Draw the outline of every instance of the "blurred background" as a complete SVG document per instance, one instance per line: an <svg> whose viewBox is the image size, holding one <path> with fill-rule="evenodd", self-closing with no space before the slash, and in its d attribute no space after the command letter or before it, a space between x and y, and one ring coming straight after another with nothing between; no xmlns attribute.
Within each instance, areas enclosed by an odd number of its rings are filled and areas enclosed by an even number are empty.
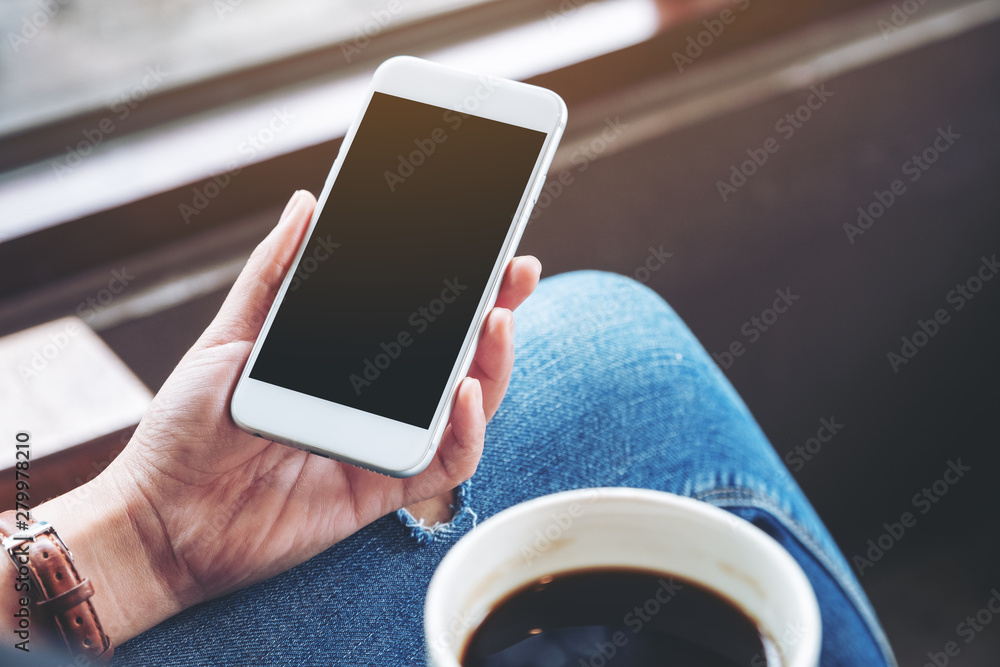
<svg viewBox="0 0 1000 667"><path fill-rule="evenodd" d="M656 290L683 316L735 385L858 571L903 665L923 666L950 641L961 649L948 665L1000 665L1000 624L986 606L1000 588L997 487L1000 338L1000 187L1000 0L811 1L767 0L7 0L0 7L0 369L0 425L6 442L26 427L39 448L37 494L54 493L94 476L122 447L147 402L212 317L251 249L265 235L295 188L319 191L374 68L385 58L403 53L543 85L561 93L570 108L570 125L520 248L541 258L546 274L591 267L629 274ZM67 316L78 317L94 335L60 337ZM651 272L645 259L661 247L671 258ZM772 308L783 293L792 305L780 314Z"/></svg>

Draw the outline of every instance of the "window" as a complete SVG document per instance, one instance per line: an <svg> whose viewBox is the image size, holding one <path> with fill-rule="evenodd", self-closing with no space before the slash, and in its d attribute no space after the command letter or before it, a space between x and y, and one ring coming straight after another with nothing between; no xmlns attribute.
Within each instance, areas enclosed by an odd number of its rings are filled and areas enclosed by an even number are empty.
<svg viewBox="0 0 1000 667"><path fill-rule="evenodd" d="M479 0L120 0L6 0L0 6L0 29L7 43L0 57L0 136L105 106L124 108L156 92L177 87L335 44L342 44L343 65L349 65L378 34L424 19L487 1Z"/></svg>
<svg viewBox="0 0 1000 667"><path fill-rule="evenodd" d="M283 0L12 0L0 14L8 45L1 57L6 75L0 81L0 206L7 214L0 222L0 243L203 180L339 138L351 120L374 67L387 57L404 53L521 80L638 43L655 34L661 22L655 0ZM277 122L282 132L266 130ZM267 141L253 141L263 131Z"/></svg>

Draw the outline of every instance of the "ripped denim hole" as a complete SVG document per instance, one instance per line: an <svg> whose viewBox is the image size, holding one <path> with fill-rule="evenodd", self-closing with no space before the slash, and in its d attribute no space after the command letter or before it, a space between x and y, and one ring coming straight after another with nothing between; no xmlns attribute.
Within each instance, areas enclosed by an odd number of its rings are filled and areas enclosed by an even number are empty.
<svg viewBox="0 0 1000 667"><path fill-rule="evenodd" d="M467 480L455 489L455 503L452 507L454 513L450 521L443 523L436 523L432 526L427 526L423 518L418 519L405 508L398 510L396 514L413 539L420 545L428 545L436 541L440 542L451 539L456 539L476 526L478 516L472 509L470 505L471 497L470 493L471 485L471 480Z"/></svg>

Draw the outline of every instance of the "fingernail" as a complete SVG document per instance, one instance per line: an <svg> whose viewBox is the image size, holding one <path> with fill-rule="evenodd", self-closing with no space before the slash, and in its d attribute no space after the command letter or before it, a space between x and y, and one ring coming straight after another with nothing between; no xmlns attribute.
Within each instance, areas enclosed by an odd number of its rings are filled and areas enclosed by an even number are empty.
<svg viewBox="0 0 1000 667"><path fill-rule="evenodd" d="M509 332L513 329L513 319L510 315L510 311L504 308L496 307L491 315L490 326L494 327L494 332L499 333L499 331L495 328L502 325L493 324L493 320L498 319L505 319L505 325ZM505 310L508 314L504 314Z"/></svg>
<svg viewBox="0 0 1000 667"><path fill-rule="evenodd" d="M279 218L279 224L285 220L294 208L301 197L302 191L297 189L293 194Z"/></svg>

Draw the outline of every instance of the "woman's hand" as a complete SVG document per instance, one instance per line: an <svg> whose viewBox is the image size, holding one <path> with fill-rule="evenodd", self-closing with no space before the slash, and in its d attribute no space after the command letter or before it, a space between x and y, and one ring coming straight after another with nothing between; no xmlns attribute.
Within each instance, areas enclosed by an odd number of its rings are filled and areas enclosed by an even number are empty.
<svg viewBox="0 0 1000 667"><path fill-rule="evenodd" d="M482 452L485 425L497 409L506 391L513 364L512 311L530 295L539 281L540 265L534 257L515 258L507 270L497 304L489 316L468 378L461 382L450 421L435 457L426 470L411 479L394 479L248 435L236 426L228 413L232 392L313 211L316 199L301 190L292 197L278 225L253 253L214 321L181 361L152 402L128 446L104 472L85 486L35 509L36 518L50 520L76 555L79 571L95 581L95 607L113 641L118 644L191 605L270 577L315 555L388 512L450 491L474 473Z"/></svg>

